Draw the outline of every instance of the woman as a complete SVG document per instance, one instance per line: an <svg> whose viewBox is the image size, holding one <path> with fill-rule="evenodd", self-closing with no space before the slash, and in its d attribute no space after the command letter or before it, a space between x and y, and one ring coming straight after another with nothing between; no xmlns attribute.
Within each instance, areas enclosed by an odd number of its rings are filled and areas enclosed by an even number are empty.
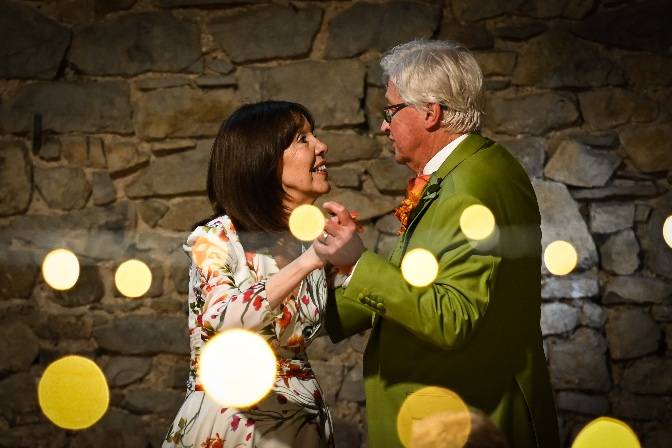
<svg viewBox="0 0 672 448"><path fill-rule="evenodd" d="M323 264L312 245L302 251L302 245L287 234L289 213L299 205L313 203L317 197L329 191L325 159L327 147L313 135L313 120L310 113L300 104L271 101L242 106L224 122L213 145L208 174L208 195L214 209L214 218L196 227L183 246L192 259L190 270L189 318L191 362L187 396L166 437L163 447L332 447L333 443L331 419L320 388L307 361L305 349L321 330L327 292ZM267 340L278 358L278 375L271 393L249 409L224 408L205 394L198 378L199 353L206 342L219 332L240 327L258 333Z"/></svg>

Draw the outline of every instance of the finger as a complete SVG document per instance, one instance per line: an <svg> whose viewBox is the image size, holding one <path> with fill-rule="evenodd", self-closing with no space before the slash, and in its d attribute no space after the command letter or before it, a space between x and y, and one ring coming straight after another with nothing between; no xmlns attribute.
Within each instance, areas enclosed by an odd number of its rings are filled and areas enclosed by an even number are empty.
<svg viewBox="0 0 672 448"><path fill-rule="evenodd" d="M333 221L329 220L325 225L324 230L326 232L332 236L335 236L339 234L341 230L341 226L337 221Z"/></svg>
<svg viewBox="0 0 672 448"><path fill-rule="evenodd" d="M334 201L328 201L323 204L323 208L332 213L337 217L341 225L346 225L354 222L351 217L349 211L342 205Z"/></svg>

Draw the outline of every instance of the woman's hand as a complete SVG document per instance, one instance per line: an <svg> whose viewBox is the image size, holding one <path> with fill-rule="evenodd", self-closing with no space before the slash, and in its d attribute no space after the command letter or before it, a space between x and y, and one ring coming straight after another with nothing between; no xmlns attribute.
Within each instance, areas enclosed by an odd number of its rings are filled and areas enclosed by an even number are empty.
<svg viewBox="0 0 672 448"><path fill-rule="evenodd" d="M355 264L365 249L362 241L358 234L358 225L349 212L344 206L336 202L327 202L322 206L333 215L333 216L326 221L324 232L314 243L316 253L322 259L328 261L338 268L349 267Z"/></svg>

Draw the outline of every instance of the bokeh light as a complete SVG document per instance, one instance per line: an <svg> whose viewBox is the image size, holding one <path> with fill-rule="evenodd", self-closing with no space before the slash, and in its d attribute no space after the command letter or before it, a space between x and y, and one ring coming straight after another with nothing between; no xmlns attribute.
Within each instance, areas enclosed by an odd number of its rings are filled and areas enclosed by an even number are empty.
<svg viewBox="0 0 672 448"><path fill-rule="evenodd" d="M486 207L480 204L476 204L468 207L463 211L460 217L460 226L463 233L469 238L473 240L482 240L487 238L492 234L495 229L495 219L493 213Z"/></svg>
<svg viewBox="0 0 672 448"><path fill-rule="evenodd" d="M222 333L209 340L201 351L199 362L199 374L200 380L206 393L221 405L227 407L245 408L253 405L266 396L273 386L276 375L276 358L271 348L263 338L255 333L240 329L233 329Z"/></svg>
<svg viewBox="0 0 672 448"><path fill-rule="evenodd" d="M418 287L423 287L428 285L434 281L438 272L438 262L432 253L425 249L417 248L406 253L403 258L401 264L401 271L404 278L411 285Z"/></svg>
<svg viewBox="0 0 672 448"><path fill-rule="evenodd" d="M672 214L665 219L665 220L663 224L663 230L662 228L663 237L667 245L672 248Z"/></svg>
<svg viewBox="0 0 672 448"><path fill-rule="evenodd" d="M67 429L78 430L87 428L93 425L106 413L109 403L109 389L104 375L100 368L92 360L79 356L71 355L56 360L47 367L38 384L38 401L44 415L57 426Z"/></svg>
<svg viewBox="0 0 672 448"><path fill-rule="evenodd" d="M325 222L324 216L318 207L311 205L305 204L299 206L293 210L289 218L289 228L291 233L298 239L304 241L311 241L317 238L322 232L324 228Z"/></svg>
<svg viewBox="0 0 672 448"><path fill-rule="evenodd" d="M59 290L68 290L74 286L78 279L80 271L79 261L74 253L66 249L56 249L47 254L42 264L42 270L43 276L47 284L54 289Z"/></svg>
<svg viewBox="0 0 672 448"><path fill-rule="evenodd" d="M423 426L432 424L430 419L420 424L425 418L439 414L454 413L457 417L451 425L452 430L449 440L441 440L441 446L460 448L465 445L471 430L471 420L469 416L469 409L462 399L454 391L440 387L430 386L419 389L408 396L400 408L397 418L397 429L400 440L405 447L411 446L414 431L420 432ZM417 424L418 428L413 430Z"/></svg>
<svg viewBox="0 0 672 448"><path fill-rule="evenodd" d="M576 267L578 260L578 255L576 250L569 242L561 240L557 240L548 245L544 252L544 263L549 272L559 276L568 274Z"/></svg>
<svg viewBox="0 0 672 448"><path fill-rule="evenodd" d="M586 425L579 433L572 444L572 448L641 448L641 445L634 431L625 423L617 419L606 417L599 417Z"/></svg>
<svg viewBox="0 0 672 448"><path fill-rule="evenodd" d="M136 298L141 296L147 292L151 286L152 278L151 269L143 262L136 259L132 259L124 262L117 268L115 275L115 284L118 291L125 296L131 298Z"/></svg>

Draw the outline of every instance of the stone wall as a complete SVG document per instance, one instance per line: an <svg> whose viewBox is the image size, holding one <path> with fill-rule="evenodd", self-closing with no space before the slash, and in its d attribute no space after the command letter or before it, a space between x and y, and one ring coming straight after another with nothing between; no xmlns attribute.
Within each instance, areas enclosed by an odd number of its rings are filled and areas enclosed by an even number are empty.
<svg viewBox="0 0 672 448"><path fill-rule="evenodd" d="M393 163L389 144L379 132L384 91L378 62L381 51L414 37L454 38L474 50L487 79L487 106L483 133L507 145L532 176L542 211L544 244L556 239L570 240L580 252L578 271L564 278L544 274L541 323L566 442L595 415L613 415L630 423L648 447L666 447L672 439L672 252L662 239L662 221L672 213L672 127L671 2L664 0L460 0L407 2L216 0L112 0L0 1L0 238L2 242L0 281L0 341L0 446L158 446L182 398L187 369L186 306L186 258L179 247L192 223L210 213L204 191L209 146L219 124L238 103L263 99L288 99L304 103L315 113L319 135L328 144L332 197L360 212L367 246L385 254L394 242L397 225L391 213L401 198L409 171ZM107 416L92 429L76 433L59 430L41 415L35 397L36 382L49 362L72 352L91 357L104 368L113 396ZM310 350L335 418L338 447L364 446L365 430L361 356L366 334L334 346L322 337ZM38 272L42 257L57 246L71 248L83 264L80 280L72 290L60 294L48 288ZM140 300L123 299L112 284L114 268L131 256L145 260L154 272L151 290Z"/></svg>

